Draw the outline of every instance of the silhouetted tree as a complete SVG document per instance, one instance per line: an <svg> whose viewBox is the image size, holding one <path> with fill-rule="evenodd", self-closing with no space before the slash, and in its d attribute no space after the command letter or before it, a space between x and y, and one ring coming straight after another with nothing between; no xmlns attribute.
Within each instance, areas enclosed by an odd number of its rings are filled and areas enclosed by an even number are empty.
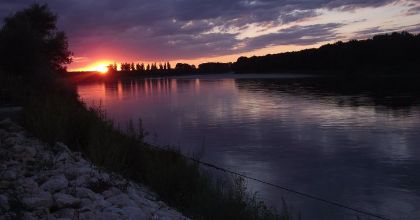
<svg viewBox="0 0 420 220"><path fill-rule="evenodd" d="M121 71L130 71L131 69L131 64L129 63L121 63L120 67Z"/></svg>
<svg viewBox="0 0 420 220"><path fill-rule="evenodd" d="M384 34L375 36L371 39L363 40L351 40L344 43L340 41L333 44L326 44L317 49L308 49L295 52L291 52L269 55L258 57L240 57L234 65L235 72L242 73L283 72L309 72L314 73L318 72L323 73L364 73L368 74L377 73L396 73L400 74L409 73L420 73L419 69L420 57L420 34L415 35L407 32Z"/></svg>
<svg viewBox="0 0 420 220"><path fill-rule="evenodd" d="M204 63L199 65L198 70L201 73L224 73L232 71L232 63Z"/></svg>
<svg viewBox="0 0 420 220"><path fill-rule="evenodd" d="M197 70L196 69L195 65L191 65L184 63L177 63L175 67L175 71L179 73L193 73Z"/></svg>
<svg viewBox="0 0 420 220"><path fill-rule="evenodd" d="M108 72L116 72L117 71L117 67L115 63L113 64L111 64L107 66Z"/></svg>
<svg viewBox="0 0 420 220"><path fill-rule="evenodd" d="M57 16L52 13L46 5L34 4L28 8L14 14L4 19L4 24L0 31L0 68L5 72L17 74L23 74L28 75L36 73L45 73L49 70L58 71L65 71L65 65L71 63L71 53L68 49L68 45L67 38L64 32L58 31L56 26Z"/></svg>
<svg viewBox="0 0 420 220"><path fill-rule="evenodd" d="M151 71L154 72L158 69L157 68L156 63L153 63L151 66Z"/></svg>

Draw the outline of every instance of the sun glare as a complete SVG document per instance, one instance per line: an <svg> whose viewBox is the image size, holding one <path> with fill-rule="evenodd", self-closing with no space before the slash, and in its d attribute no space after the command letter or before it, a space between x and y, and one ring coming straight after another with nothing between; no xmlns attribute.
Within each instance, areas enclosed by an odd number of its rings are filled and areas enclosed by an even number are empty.
<svg viewBox="0 0 420 220"><path fill-rule="evenodd" d="M111 61L103 60L91 64L84 67L79 68L71 70L72 71L85 71L90 72L88 71L93 71L97 72L101 74L107 74L108 72L108 67L110 63L112 63Z"/></svg>
<svg viewBox="0 0 420 220"><path fill-rule="evenodd" d="M107 64L99 64L93 68L94 70L95 71L96 71L102 74L106 74L108 71Z"/></svg>

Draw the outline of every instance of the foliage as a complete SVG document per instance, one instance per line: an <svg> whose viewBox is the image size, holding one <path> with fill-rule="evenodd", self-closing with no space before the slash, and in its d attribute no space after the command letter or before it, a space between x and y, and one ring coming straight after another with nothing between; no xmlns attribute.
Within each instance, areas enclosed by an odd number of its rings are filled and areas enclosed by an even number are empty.
<svg viewBox="0 0 420 220"><path fill-rule="evenodd" d="M155 73L164 74L186 74L209 73L223 73L230 72L232 68L232 63L203 63L198 66L198 68L194 65L183 63L177 63L175 68L171 68L170 62L160 63L159 64L153 63L149 64L139 63L132 63L124 62L119 65L120 73L128 75L139 74L143 75L144 74L157 74ZM117 65L116 63L108 65L108 71L112 73L117 73L118 71Z"/></svg>
<svg viewBox="0 0 420 220"><path fill-rule="evenodd" d="M418 52L420 49L420 34L415 35L407 32L378 35L366 40L352 40L344 43L340 41L333 44L326 44L317 49L308 49L300 51L283 53L249 58L245 57L240 57L234 65L235 72L240 73L288 72L333 73L364 73L368 74L377 73L397 73L401 74L407 72L414 73L418 73L418 63L420 63L420 56Z"/></svg>
<svg viewBox="0 0 420 220"><path fill-rule="evenodd" d="M202 73L223 73L230 72L232 69L232 63L215 63L207 62L209 63L205 63L199 64L198 69L199 72Z"/></svg>
<svg viewBox="0 0 420 220"><path fill-rule="evenodd" d="M196 69L195 65L191 65L184 63L177 63L175 67L175 70L178 72L190 73L194 73Z"/></svg>
<svg viewBox="0 0 420 220"><path fill-rule="evenodd" d="M71 52L69 52L67 38L64 32L57 31L56 24L57 16L52 13L46 5L41 5L35 4L30 7L4 19L4 25L0 31L0 67L5 73L12 74L28 75L36 73L47 72L46 70L60 71L64 70L64 65L71 62Z"/></svg>

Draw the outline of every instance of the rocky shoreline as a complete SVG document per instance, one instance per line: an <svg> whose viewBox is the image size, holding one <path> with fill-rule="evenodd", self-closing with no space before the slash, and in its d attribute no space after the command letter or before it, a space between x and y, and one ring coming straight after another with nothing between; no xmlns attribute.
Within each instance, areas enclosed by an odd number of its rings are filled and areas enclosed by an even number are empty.
<svg viewBox="0 0 420 220"><path fill-rule="evenodd" d="M185 216L158 200L156 195L145 187L130 181L116 174L100 170L87 160L78 152L72 152L63 144L57 143L53 146L49 146L34 138L28 136L24 129L8 119L0 121L0 214L0 220L13 219L138 219L187 219Z"/></svg>

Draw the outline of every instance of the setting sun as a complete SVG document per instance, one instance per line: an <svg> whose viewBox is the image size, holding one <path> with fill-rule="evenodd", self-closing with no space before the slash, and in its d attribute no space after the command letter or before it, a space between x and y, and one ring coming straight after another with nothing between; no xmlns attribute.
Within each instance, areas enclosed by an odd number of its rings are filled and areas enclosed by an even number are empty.
<svg viewBox="0 0 420 220"><path fill-rule="evenodd" d="M113 62L109 61L102 60L94 63L93 63L90 65L83 67L71 70L74 71L95 71L102 74L106 74L108 71L108 65Z"/></svg>
<svg viewBox="0 0 420 220"><path fill-rule="evenodd" d="M100 64L96 66L93 68L93 70L101 73L102 74L106 74L108 71L108 67L107 69L108 64Z"/></svg>

